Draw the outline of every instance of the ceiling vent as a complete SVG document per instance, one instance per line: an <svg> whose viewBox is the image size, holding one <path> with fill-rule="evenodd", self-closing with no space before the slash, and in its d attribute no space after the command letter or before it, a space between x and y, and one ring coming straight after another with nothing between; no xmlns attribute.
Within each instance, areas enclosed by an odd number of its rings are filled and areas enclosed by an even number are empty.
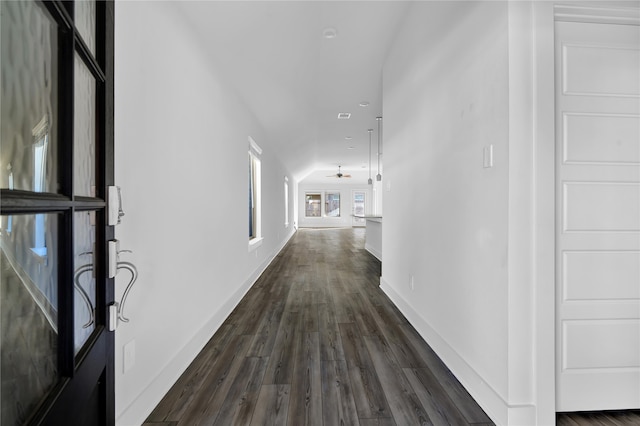
<svg viewBox="0 0 640 426"><path fill-rule="evenodd" d="M338 119L349 119L351 115L351 113L345 112L340 112L342 113L338 113Z"/></svg>

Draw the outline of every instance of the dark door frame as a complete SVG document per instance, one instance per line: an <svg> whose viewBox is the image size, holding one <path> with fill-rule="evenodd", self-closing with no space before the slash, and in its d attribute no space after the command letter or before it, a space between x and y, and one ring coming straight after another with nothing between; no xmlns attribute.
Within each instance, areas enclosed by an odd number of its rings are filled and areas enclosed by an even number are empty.
<svg viewBox="0 0 640 426"><path fill-rule="evenodd" d="M58 332L58 382L29 418L28 425L94 424L115 425L114 352L114 333L108 330L108 305L114 301L114 280L107 275L107 243L114 238L114 227L107 225L107 200L108 186L114 185L114 2L98 0L96 4L96 41L95 56L88 47L74 24L74 1L55 1L41 2L58 26L58 122L57 147L60 190L57 194L4 189L0 191L0 215L12 215L42 213L59 213ZM95 197L74 196L73 180L74 86L74 58L77 53L96 80L96 104ZM74 212L93 211L96 216L96 246L94 256L96 283L95 329L81 350L75 356L74 345L74 289L73 285L74 267ZM99 411L94 413L91 421L81 411L92 404Z"/></svg>

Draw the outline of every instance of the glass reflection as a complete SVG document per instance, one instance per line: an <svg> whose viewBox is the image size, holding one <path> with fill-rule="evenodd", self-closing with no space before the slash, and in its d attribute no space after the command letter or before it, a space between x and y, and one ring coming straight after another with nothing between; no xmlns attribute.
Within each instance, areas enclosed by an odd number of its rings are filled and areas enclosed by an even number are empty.
<svg viewBox="0 0 640 426"><path fill-rule="evenodd" d="M75 60L75 73L74 132L74 194L95 197L95 147L96 95L96 83L94 77L76 53Z"/></svg>
<svg viewBox="0 0 640 426"><path fill-rule="evenodd" d="M95 39L96 17L96 5L95 1L89 0L75 2L74 7L75 24L85 43L93 54L95 55Z"/></svg>
<svg viewBox="0 0 640 426"><path fill-rule="evenodd" d="M95 328L95 308L96 303L95 272L93 259L95 246L95 212L77 212L74 219L74 288L74 324L75 332L74 347L76 355L89 337Z"/></svg>
<svg viewBox="0 0 640 426"><path fill-rule="evenodd" d="M43 7L36 2L26 1L1 1L0 6L0 47L1 61L0 132L0 188L42 192L59 192L59 182L56 164L57 104L57 26Z"/></svg>
<svg viewBox="0 0 640 426"><path fill-rule="evenodd" d="M23 424L41 401L57 382L58 375L57 366L58 256L58 228L59 216L55 214L2 216L0 236L0 377L2 388L0 395L0 424L5 425ZM36 241L42 241L42 246L36 247Z"/></svg>

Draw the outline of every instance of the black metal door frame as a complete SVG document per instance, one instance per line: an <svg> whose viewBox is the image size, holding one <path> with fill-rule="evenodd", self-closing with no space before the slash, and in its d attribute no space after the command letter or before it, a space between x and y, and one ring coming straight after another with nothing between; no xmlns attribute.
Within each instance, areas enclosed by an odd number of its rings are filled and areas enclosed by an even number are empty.
<svg viewBox="0 0 640 426"><path fill-rule="evenodd" d="M92 424L115 425L114 378L114 333L108 330L108 305L114 301L114 279L109 279L107 272L108 241L114 239L114 228L107 225L107 188L114 184L114 1L96 1L96 39L95 56L88 47L74 24L74 1L48 1L42 3L58 26L58 136L58 163L60 190L57 194L1 189L0 214L5 215L44 213L59 213L58 310L58 382L29 419L29 424L55 425ZM77 53L96 80L96 132L95 197L75 196L73 187L74 93L74 58ZM96 246L94 256L96 279L95 329L77 356L74 351L74 233L74 212L93 211L96 217ZM88 407L94 407L92 413L82 413Z"/></svg>

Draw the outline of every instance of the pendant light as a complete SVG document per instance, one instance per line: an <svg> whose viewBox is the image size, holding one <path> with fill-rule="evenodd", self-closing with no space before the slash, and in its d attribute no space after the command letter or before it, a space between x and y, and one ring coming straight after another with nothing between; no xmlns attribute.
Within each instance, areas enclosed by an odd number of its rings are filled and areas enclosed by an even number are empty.
<svg viewBox="0 0 640 426"><path fill-rule="evenodd" d="M372 185L373 182L371 176L371 146L372 142L371 137L373 130L374 129L368 129L369 137L369 172L368 185Z"/></svg>
<svg viewBox="0 0 640 426"><path fill-rule="evenodd" d="M377 167L378 172L376 176L376 181L381 181L382 177L380 173L380 157L381 153L380 144L381 138L380 129L382 117L375 117L378 122L378 155L377 153L378 161L378 169Z"/></svg>

